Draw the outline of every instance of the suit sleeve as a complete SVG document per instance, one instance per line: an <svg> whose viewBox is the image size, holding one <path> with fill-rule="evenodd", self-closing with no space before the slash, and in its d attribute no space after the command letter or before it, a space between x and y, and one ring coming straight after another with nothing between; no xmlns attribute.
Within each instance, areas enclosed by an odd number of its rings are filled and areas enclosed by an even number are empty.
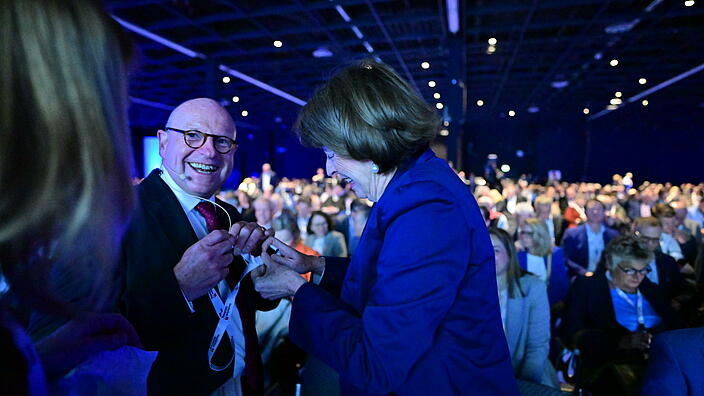
<svg viewBox="0 0 704 396"><path fill-rule="evenodd" d="M384 240L377 262L361 264L376 267L377 279L368 292L363 312L358 312L315 285L307 284L300 288L295 297L292 310L290 336L294 342L338 371L347 381L372 393L389 393L405 380L414 364L432 345L441 322L454 301L459 284L467 269L471 247L470 228L459 206L440 185L430 182L418 182L404 189L403 203L381 214L380 226L384 234Z"/></svg>
<svg viewBox="0 0 704 396"><path fill-rule="evenodd" d="M549 346L550 342L550 312L546 290L543 283L537 284L537 282L530 286L529 305L528 327L525 359L522 372L522 378L541 384L545 363L548 357Z"/></svg>
<svg viewBox="0 0 704 396"><path fill-rule="evenodd" d="M684 395L688 393L686 384L682 374L682 371L669 346L666 337L662 336L656 336L650 351L649 365L646 372L644 384L642 391L642 396L659 396L667 394L678 395Z"/></svg>

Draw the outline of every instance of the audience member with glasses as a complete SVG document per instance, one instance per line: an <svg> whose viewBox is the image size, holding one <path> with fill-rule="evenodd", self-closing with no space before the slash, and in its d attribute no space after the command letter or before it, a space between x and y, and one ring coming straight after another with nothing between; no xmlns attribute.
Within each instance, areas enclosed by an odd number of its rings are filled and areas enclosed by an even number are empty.
<svg viewBox="0 0 704 396"><path fill-rule="evenodd" d="M662 227L660 221L655 217L642 217L635 220L633 224L633 232L643 246L653 254L653 258L650 262L649 267L652 270L647 274L647 278L653 283L662 288L666 295L673 300L674 306L679 306L678 300L685 294L688 288L684 276L680 273L680 268L674 258L660 251L660 243L662 231Z"/></svg>
<svg viewBox="0 0 704 396"><path fill-rule="evenodd" d="M608 245L599 269L593 277L578 278L572 286L561 328L561 340L572 348L577 348L581 351L582 365L580 369L581 385L596 394L637 394L653 334L678 327L679 322L664 292L646 277L651 271L650 263L655 255L643 246L637 237L629 235L616 237Z"/></svg>

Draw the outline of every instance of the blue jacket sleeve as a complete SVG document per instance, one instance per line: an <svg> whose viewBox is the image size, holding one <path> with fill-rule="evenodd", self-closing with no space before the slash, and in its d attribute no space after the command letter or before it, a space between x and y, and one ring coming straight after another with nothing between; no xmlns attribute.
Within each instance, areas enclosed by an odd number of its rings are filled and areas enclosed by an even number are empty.
<svg viewBox="0 0 704 396"><path fill-rule="evenodd" d="M642 396L659 396L667 394L678 395L688 394L687 386L680 367L669 346L665 334L655 337L650 352L650 363L646 372L644 384L642 391Z"/></svg>
<svg viewBox="0 0 704 396"><path fill-rule="evenodd" d="M453 303L460 283L468 269L470 256L472 228L459 205L440 184L432 182L418 182L404 187L401 203L393 207L389 204L380 215L380 228L384 234L384 239L377 261L352 265L375 266L377 278L366 293L366 304L360 313L338 299L312 284L303 285L295 295L290 326L290 336L294 342L338 371L347 381L372 393L390 393L406 379L415 362L432 347L441 322Z"/></svg>

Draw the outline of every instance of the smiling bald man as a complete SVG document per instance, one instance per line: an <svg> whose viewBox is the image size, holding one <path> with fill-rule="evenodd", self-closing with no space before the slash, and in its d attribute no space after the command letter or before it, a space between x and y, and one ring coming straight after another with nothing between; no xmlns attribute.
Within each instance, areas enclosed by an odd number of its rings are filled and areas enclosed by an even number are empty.
<svg viewBox="0 0 704 396"><path fill-rule="evenodd" d="M160 351L148 377L149 395L261 395L263 391L261 363L254 324L254 310L270 310L279 303L262 299L254 290L248 274L238 283L246 265L240 256L233 256L233 247L245 253L251 253L269 234L256 224L242 222L237 210L214 196L231 174L234 154L237 148L235 123L225 108L212 99L199 98L186 101L173 110L164 128L157 132L162 163L160 169L155 169L137 188L139 205L123 241L122 260L125 282L121 302L123 312L136 328L146 349ZM220 318L215 310L217 302L209 297L210 289L218 291L214 298L225 303L230 293L238 293L226 322L228 333L215 334ZM210 354L211 341L219 346Z"/></svg>

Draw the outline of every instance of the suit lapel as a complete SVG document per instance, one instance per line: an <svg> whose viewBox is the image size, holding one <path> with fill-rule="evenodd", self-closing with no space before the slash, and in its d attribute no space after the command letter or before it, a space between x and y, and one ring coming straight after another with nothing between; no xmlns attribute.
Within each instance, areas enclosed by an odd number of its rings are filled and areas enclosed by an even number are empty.
<svg viewBox="0 0 704 396"><path fill-rule="evenodd" d="M172 243L174 248L180 257L186 249L198 241L198 239L180 203L169 187L161 179L159 170L154 170L142 183L145 200L144 199L145 210L154 217L164 232Z"/></svg>
<svg viewBox="0 0 704 396"><path fill-rule="evenodd" d="M507 301L507 308L506 312L507 316L507 341L510 347L510 350L515 352L518 346L519 339L521 338L521 332L524 326L522 326L525 320L524 316L526 313L526 309L524 309L525 298L509 298Z"/></svg>

